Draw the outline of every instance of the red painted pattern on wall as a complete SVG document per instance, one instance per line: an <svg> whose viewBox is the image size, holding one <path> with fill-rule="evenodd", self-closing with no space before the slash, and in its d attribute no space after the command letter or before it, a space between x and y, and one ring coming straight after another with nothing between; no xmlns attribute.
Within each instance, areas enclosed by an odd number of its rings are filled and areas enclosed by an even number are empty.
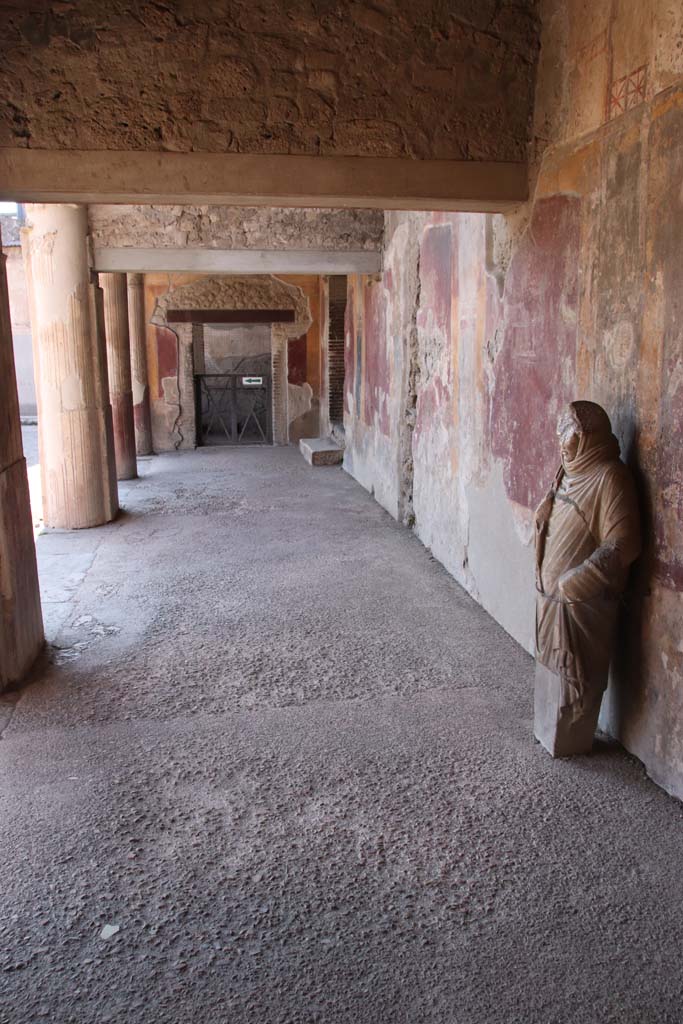
<svg viewBox="0 0 683 1024"><path fill-rule="evenodd" d="M451 403L451 309L453 285L453 236L450 224L441 224L426 228L420 243L420 303L417 315L417 323L423 339L422 345L428 347L433 344L436 351L445 348L445 360L439 360L448 378L435 374L422 381L417 400L415 429L413 437L414 443L418 442L422 433L429 430L437 418L446 415Z"/></svg>
<svg viewBox="0 0 683 1024"><path fill-rule="evenodd" d="M288 341L288 382L297 385L301 385L305 383L307 379L307 336L304 335L299 338Z"/></svg>
<svg viewBox="0 0 683 1024"><path fill-rule="evenodd" d="M376 414L379 429L382 434L389 436L388 398L390 386L390 369L387 357L386 334L386 294L383 284L370 282L364 286L363 296L365 315L364 343L365 347L365 381L364 422L370 425L374 423Z"/></svg>
<svg viewBox="0 0 683 1024"><path fill-rule="evenodd" d="M504 338L504 309L503 298L499 291L498 283L493 276L486 274L485 278L486 296L486 315L484 336L486 348L482 355L482 359L489 372L496 357L497 347ZM482 439L481 450L486 453L486 461L493 447L491 434L492 430L492 395L489 383L484 370L481 381L482 395Z"/></svg>
<svg viewBox="0 0 683 1024"><path fill-rule="evenodd" d="M175 333L166 327L156 326L157 363L158 367L158 398L164 398L162 382L165 377L175 377L178 372L178 341Z"/></svg>
<svg viewBox="0 0 683 1024"><path fill-rule="evenodd" d="M428 329L431 325L436 330L450 334L452 282L452 238L451 225L446 224L429 227L424 231L420 247L420 307L418 313L418 323L421 328Z"/></svg>
<svg viewBox="0 0 683 1024"><path fill-rule="evenodd" d="M347 301L345 311L345 337L344 360L344 410L346 414L351 414L350 398L354 395L355 385L355 329L356 307L356 294L357 286L355 277L349 277L348 282Z"/></svg>
<svg viewBox="0 0 683 1024"><path fill-rule="evenodd" d="M506 277L504 303L505 330L503 347L496 362L496 378L492 400L492 440L494 454L503 460L506 489L510 498L527 508L534 508L551 481L559 461L556 423L560 411L566 403L581 396L575 394L575 375L577 332L580 199L568 196L557 196L536 202L529 228L516 251Z"/></svg>

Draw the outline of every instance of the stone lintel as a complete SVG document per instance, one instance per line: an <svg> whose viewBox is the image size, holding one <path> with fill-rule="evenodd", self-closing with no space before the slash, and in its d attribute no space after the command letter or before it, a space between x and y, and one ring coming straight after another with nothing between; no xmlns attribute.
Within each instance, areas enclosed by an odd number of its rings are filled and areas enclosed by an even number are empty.
<svg viewBox="0 0 683 1024"><path fill-rule="evenodd" d="M309 250L217 249L182 247L94 247L94 267L99 272L151 273L156 272L185 273L258 274L276 273L297 274L373 274L382 271L382 260L380 251L333 251L314 249Z"/></svg>
<svg viewBox="0 0 683 1024"><path fill-rule="evenodd" d="M217 308L205 309L191 309L169 309L166 314L167 323L239 324L256 324L293 323L295 319L294 309L221 309Z"/></svg>
<svg viewBox="0 0 683 1024"><path fill-rule="evenodd" d="M271 205L492 212L503 212L528 199L527 165L523 163L395 158L107 151L78 151L1 148L0 153L0 199L19 202L44 202Z"/></svg>

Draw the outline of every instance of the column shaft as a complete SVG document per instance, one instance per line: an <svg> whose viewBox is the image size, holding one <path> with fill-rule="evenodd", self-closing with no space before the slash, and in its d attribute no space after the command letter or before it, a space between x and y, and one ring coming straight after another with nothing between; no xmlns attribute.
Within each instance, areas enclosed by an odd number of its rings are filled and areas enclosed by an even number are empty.
<svg viewBox="0 0 683 1024"><path fill-rule="evenodd" d="M5 264L6 258L1 252L0 239L0 692L21 679L28 671L43 646L43 628L26 463L23 455Z"/></svg>
<svg viewBox="0 0 683 1024"><path fill-rule="evenodd" d="M136 451L134 421L126 275L122 273L101 273L99 279L103 292L104 312L110 398L112 407L116 471L119 480L134 479L137 475Z"/></svg>
<svg viewBox="0 0 683 1024"><path fill-rule="evenodd" d="M144 305L144 276L140 274L127 274L129 329L133 403L136 449L138 455L148 455L153 453L149 388L147 368L146 337L146 327Z"/></svg>
<svg viewBox="0 0 683 1024"><path fill-rule="evenodd" d="M86 207L68 204L36 204L26 206L28 226L22 234L30 302L37 391L44 521L49 527L78 528L97 526L114 519L118 506L101 294L90 271L88 259Z"/></svg>

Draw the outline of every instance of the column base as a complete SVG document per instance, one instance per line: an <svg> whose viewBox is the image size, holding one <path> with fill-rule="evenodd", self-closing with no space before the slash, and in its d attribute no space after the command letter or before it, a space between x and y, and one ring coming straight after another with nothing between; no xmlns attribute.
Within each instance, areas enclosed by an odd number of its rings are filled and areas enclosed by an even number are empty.
<svg viewBox="0 0 683 1024"><path fill-rule="evenodd" d="M51 418L52 432L47 436L44 424L41 433L41 468L44 523L47 527L63 529L84 529L106 524L114 518L118 511L118 497L114 461L108 454L113 451L113 435L111 408L92 408L62 412L60 416Z"/></svg>
<svg viewBox="0 0 683 1024"><path fill-rule="evenodd" d="M568 697L562 678L537 662L536 666L534 698L534 736L553 757L564 757L582 754L587 754L591 752L598 720L602 694L592 704L582 710L578 708L576 702L567 704Z"/></svg>

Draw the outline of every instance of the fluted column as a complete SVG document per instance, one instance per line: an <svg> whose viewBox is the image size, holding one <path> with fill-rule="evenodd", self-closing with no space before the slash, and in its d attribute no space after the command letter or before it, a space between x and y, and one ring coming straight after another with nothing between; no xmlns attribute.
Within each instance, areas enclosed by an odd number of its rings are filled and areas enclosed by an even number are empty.
<svg viewBox="0 0 683 1024"><path fill-rule="evenodd" d="M146 341L146 327L144 305L144 276L140 274L127 274L129 332L133 403L136 449L138 455L148 455L153 453L152 440L150 403L147 366Z"/></svg>
<svg viewBox="0 0 683 1024"><path fill-rule="evenodd" d="M60 204L26 205L28 227L22 233L30 302L38 408L44 522L50 527L77 528L97 526L112 520L118 509L111 412L109 401L101 292L89 268L87 240L87 209L83 206Z"/></svg>
<svg viewBox="0 0 683 1024"><path fill-rule="evenodd" d="M126 274L120 273L101 273L99 277L104 299L104 312L110 398L112 409L117 478L122 481L137 477L136 451L134 423Z"/></svg>
<svg viewBox="0 0 683 1024"><path fill-rule="evenodd" d="M23 455L5 263L7 258L2 253L0 240L0 692L20 680L28 671L43 646L43 628L26 463Z"/></svg>

